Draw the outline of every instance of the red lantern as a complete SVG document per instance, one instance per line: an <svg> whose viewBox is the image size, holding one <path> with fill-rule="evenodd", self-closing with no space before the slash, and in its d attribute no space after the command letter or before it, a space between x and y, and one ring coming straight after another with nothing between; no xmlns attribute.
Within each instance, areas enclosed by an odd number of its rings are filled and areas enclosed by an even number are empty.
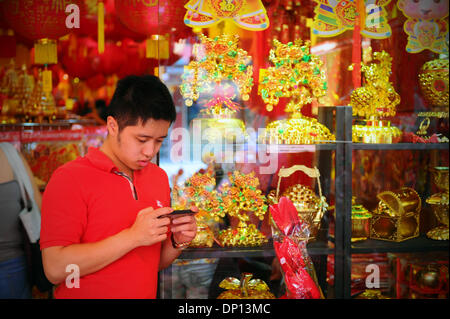
<svg viewBox="0 0 450 319"><path fill-rule="evenodd" d="M94 91L97 90L102 87L106 84L106 79L104 75L102 74L98 74L86 80L86 84L90 89Z"/></svg>
<svg viewBox="0 0 450 319"><path fill-rule="evenodd" d="M118 71L117 74L120 79L128 75L142 75L147 74L152 71L151 68L153 62L155 68L158 65L150 59L145 59L145 43L138 43L130 39L124 39L122 42L122 48L126 56L126 60L127 62L122 65Z"/></svg>
<svg viewBox="0 0 450 319"><path fill-rule="evenodd" d="M183 0L138 1L134 0L115 0L116 13L122 23L133 31L148 36L156 34L162 35L173 32L178 33L188 27L184 23L184 16L186 11L184 5L189 1Z"/></svg>
<svg viewBox="0 0 450 319"><path fill-rule="evenodd" d="M100 54L96 50L96 54L93 58L92 63L93 68L95 72L99 72L105 75L111 75L117 72L123 64L125 64L128 62L126 56L121 47L120 47L115 43L110 41L105 43L105 49L104 53Z"/></svg>
<svg viewBox="0 0 450 319"><path fill-rule="evenodd" d="M65 5L67 1L61 0L47 1L9 0L5 0L3 4L3 16L10 27L18 34L28 39L35 40L46 38L53 39L57 39L71 31L66 26L66 18L68 14L65 11ZM81 5L81 0L72 0L71 4Z"/></svg>
<svg viewBox="0 0 450 319"><path fill-rule="evenodd" d="M95 73L92 64L93 56L96 51L97 46L97 42L92 39L88 37L82 38L76 38L73 42L66 45L63 51L62 64L65 70L69 76L78 78L84 80L94 75Z"/></svg>

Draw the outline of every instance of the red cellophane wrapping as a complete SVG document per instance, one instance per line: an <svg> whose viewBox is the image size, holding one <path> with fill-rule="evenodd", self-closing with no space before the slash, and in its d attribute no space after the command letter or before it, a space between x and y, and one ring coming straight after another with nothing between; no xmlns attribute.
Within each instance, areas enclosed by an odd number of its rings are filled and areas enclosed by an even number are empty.
<svg viewBox="0 0 450 319"><path fill-rule="evenodd" d="M281 197L278 203L270 206L270 210L272 218L272 228L275 251L283 272L286 285L286 294L280 298L295 299L320 299L324 298L317 280L313 264L307 252L306 245L310 234L309 225L300 218L295 207L291 201L285 197Z"/></svg>

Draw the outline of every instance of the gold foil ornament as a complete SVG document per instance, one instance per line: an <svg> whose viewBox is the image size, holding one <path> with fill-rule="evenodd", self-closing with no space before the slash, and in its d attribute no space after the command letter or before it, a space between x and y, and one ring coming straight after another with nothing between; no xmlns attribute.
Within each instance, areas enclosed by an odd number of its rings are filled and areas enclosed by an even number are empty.
<svg viewBox="0 0 450 319"><path fill-rule="evenodd" d="M449 240L449 167L435 167L432 169L433 179L435 184L438 188L440 192L433 195L426 199L427 203L432 206L433 211L437 219L441 225L434 228L427 232L427 237L437 240Z"/></svg>
<svg viewBox="0 0 450 319"><path fill-rule="evenodd" d="M389 80L391 72L392 59L390 55L384 51L372 53L371 47L365 49L363 62L361 62L361 72L364 74L365 84L352 92L350 98L350 104L353 109L353 115L362 118L363 124L357 124L353 125L352 137L353 142L366 143L394 143L399 141L401 136L401 131L397 128L390 125L390 121L384 119L396 115L396 107L400 102L400 97ZM353 64L348 68L353 71Z"/></svg>
<svg viewBox="0 0 450 319"><path fill-rule="evenodd" d="M271 122L267 125L265 133L259 137L262 143L279 144L310 144L331 142L335 140L334 135L324 126L315 119L302 115L301 110L304 105L325 96L327 85L325 72L322 67L323 63L318 56L310 53L310 42L298 40L284 44L275 39L274 46L270 51L269 59L273 65L261 73L258 92L266 105L266 110L271 111L279 104L279 99L283 97L290 99L285 111L293 114L290 119Z"/></svg>
<svg viewBox="0 0 450 319"><path fill-rule="evenodd" d="M227 289L219 295L218 299L275 299L275 296L271 293L269 288L265 282L260 279L252 279L253 274L249 273L242 273L241 280L233 277L229 277L224 279L219 285L220 288Z"/></svg>
<svg viewBox="0 0 450 319"><path fill-rule="evenodd" d="M222 191L222 195L223 205L227 214L232 217L236 217L239 220L237 228L230 228L220 231L218 237L219 242L224 246L260 246L268 241L265 235L258 230L255 225L249 223L249 213L253 213L258 219L263 220L268 207L266 203L266 199L259 188L259 182L258 178L254 176L254 171L248 174L244 174L238 171L234 171L233 174L229 173L229 183L224 184Z"/></svg>
<svg viewBox="0 0 450 319"><path fill-rule="evenodd" d="M399 242L419 236L419 226L421 207L421 199L414 189L407 187L403 187L394 191L384 191L377 195L379 201L377 209L373 211L372 217L370 223L370 238L390 241Z"/></svg>
<svg viewBox="0 0 450 319"><path fill-rule="evenodd" d="M449 60L448 59L437 59L426 62L422 67L418 77L423 96L432 108L443 107L447 108L449 104ZM447 113L448 115L448 108Z"/></svg>

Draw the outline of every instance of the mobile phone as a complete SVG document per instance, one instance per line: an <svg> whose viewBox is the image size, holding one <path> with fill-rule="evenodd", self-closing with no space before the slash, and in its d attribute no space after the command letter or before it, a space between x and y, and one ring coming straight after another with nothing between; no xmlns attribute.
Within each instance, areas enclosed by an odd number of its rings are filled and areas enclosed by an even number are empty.
<svg viewBox="0 0 450 319"><path fill-rule="evenodd" d="M175 210L173 211L169 214L159 216L160 218L165 217L173 218L178 217L192 215L196 214L197 213L189 209L185 210Z"/></svg>

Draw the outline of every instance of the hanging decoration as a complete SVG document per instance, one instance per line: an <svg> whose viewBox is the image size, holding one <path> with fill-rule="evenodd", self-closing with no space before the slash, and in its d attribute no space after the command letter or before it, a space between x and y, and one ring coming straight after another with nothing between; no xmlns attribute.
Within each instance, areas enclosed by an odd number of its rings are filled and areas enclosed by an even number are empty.
<svg viewBox="0 0 450 319"><path fill-rule="evenodd" d="M284 111L292 113L291 118L272 122L267 125L265 133L259 137L262 143L288 144L304 144L325 143L336 140L334 135L330 133L329 129L319 123L317 119L304 116L301 112L302 107L325 95L327 87L325 72L322 68L323 63L318 56L310 53L310 42L306 40L304 44L301 39L284 44L274 39L274 48L270 50L269 59L274 66L270 67L262 73L260 69L260 83L258 91L265 103L268 111L272 111L279 102L281 97L286 97L290 99Z"/></svg>
<svg viewBox="0 0 450 319"><path fill-rule="evenodd" d="M408 37L408 42L406 48L407 53L418 53L426 49L439 54L448 54L448 24L447 19L449 11L449 1L435 1L399 0L397 6L407 18L404 24L404 30Z"/></svg>
<svg viewBox="0 0 450 319"><path fill-rule="evenodd" d="M270 23L265 9L260 0L191 0L185 5L186 11L184 18L184 23L190 27L208 28L224 20L230 20L240 27L247 30L254 31L259 31L268 28Z"/></svg>
<svg viewBox="0 0 450 319"><path fill-rule="evenodd" d="M353 142L372 143L392 143L399 142L402 132L397 128L390 125L390 121L383 118L395 116L396 112L396 107L400 102L400 97L389 80L391 72L392 57L385 51L372 53L372 47L364 49L363 60L361 64L361 71L365 78L365 85L354 90L351 94L351 100L350 104L353 109L353 115L364 118L362 125L358 124L352 126ZM349 70L353 70L353 65L350 65Z"/></svg>
<svg viewBox="0 0 450 319"><path fill-rule="evenodd" d="M5 0L3 4L4 18L14 31L19 35L25 38L35 41L35 60L36 64L57 64L57 47L56 43L57 39L66 34L71 30L66 27L66 20L68 13L65 12L66 1L62 0L48 1ZM70 2L81 6L81 0L75 0Z"/></svg>
<svg viewBox="0 0 450 319"><path fill-rule="evenodd" d="M151 1L139 0L115 0L115 5L116 13L119 19L125 26L131 30L147 37L147 58L169 59L169 35L172 34L182 33L187 35L186 29L190 29L184 25L183 18L185 13L184 6L187 1L183 0L170 1L168 0Z"/></svg>
<svg viewBox="0 0 450 319"><path fill-rule="evenodd" d="M387 13L385 8L391 0L361 0L364 6L364 10L359 10L358 5L359 0L313 0L317 3L313 25L313 33L320 37L334 37L348 30L353 30L358 19L363 15L363 22L360 26L360 33L365 37L376 39L382 39L390 37L392 33L391 28L388 23Z"/></svg>

